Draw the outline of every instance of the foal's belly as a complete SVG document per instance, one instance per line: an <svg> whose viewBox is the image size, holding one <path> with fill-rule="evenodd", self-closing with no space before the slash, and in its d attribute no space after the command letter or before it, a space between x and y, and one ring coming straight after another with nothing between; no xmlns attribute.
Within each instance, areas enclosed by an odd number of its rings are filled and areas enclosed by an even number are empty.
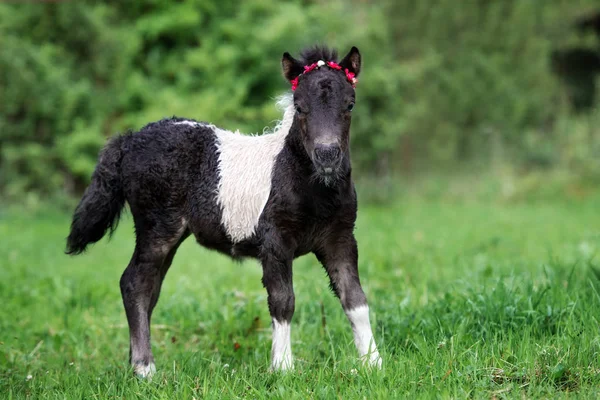
<svg viewBox="0 0 600 400"><path fill-rule="evenodd" d="M258 259L260 243L255 237L236 243L234 243L228 236L222 226L215 226L213 225L211 229L206 228L197 230L191 229L196 239L197 243L206 248L217 251L234 259L239 259L249 257Z"/></svg>

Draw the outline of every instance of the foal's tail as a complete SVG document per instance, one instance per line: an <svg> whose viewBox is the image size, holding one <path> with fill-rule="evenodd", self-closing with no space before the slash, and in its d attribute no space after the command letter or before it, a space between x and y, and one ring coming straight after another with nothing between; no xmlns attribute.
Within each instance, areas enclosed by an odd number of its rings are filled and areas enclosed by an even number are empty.
<svg viewBox="0 0 600 400"><path fill-rule="evenodd" d="M70 231L67 241L66 254L79 254L85 251L88 244L96 242L102 238L109 228L111 234L116 229L122 209L125 203L125 196L123 190L121 176L122 144L126 136L119 136L110 140L101 152L99 157L99 161L92 176L92 179L74 213Z"/></svg>

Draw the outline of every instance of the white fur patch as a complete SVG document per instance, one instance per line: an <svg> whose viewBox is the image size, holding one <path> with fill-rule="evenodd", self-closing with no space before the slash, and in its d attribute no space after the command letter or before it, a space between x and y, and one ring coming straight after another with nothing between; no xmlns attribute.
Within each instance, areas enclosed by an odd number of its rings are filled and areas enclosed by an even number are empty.
<svg viewBox="0 0 600 400"><path fill-rule="evenodd" d="M180 121L174 122L171 124L176 125L186 125L196 127L196 126L200 126L201 124L195 121L192 121L187 120L183 121Z"/></svg>
<svg viewBox="0 0 600 400"><path fill-rule="evenodd" d="M354 336L355 344L358 350L360 356L364 362L371 366L381 367L382 361L378 352L373 336L370 324L369 315L369 306L364 305L345 312L351 324Z"/></svg>
<svg viewBox="0 0 600 400"><path fill-rule="evenodd" d="M148 379L150 379L156 372L156 368L154 363L150 363L150 364L146 366L142 365L134 365L134 371L137 376L141 378Z"/></svg>
<svg viewBox="0 0 600 400"><path fill-rule="evenodd" d="M280 100L279 104L285 107L284 117L272 132L261 135L245 135L235 132L214 128L217 139L217 146L219 154L219 172L220 178L218 188L217 200L222 210L222 222L231 240L236 243L252 236L268 199L271 189L271 179L273 167L277 156L283 148L285 140L293 122L294 110L290 97L285 97Z"/></svg>
<svg viewBox="0 0 600 400"><path fill-rule="evenodd" d="M279 322L273 318L272 354L271 352L271 368L274 370L287 370L293 368L293 359L291 349L291 325L287 322Z"/></svg>

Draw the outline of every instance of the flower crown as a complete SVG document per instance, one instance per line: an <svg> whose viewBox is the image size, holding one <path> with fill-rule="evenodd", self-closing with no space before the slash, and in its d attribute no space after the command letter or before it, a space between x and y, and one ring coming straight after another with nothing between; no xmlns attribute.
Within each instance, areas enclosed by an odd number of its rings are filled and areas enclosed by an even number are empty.
<svg viewBox="0 0 600 400"><path fill-rule="evenodd" d="M341 66L335 62L319 60L319 61L310 65L304 66L304 72L293 79L289 81L292 85L292 91L295 91L298 85L299 77L302 75L324 66L326 65L332 69L337 70L342 70L342 66ZM344 68L344 72L349 83L351 83L353 88L356 88L357 78L355 77L355 73L349 71L348 68Z"/></svg>

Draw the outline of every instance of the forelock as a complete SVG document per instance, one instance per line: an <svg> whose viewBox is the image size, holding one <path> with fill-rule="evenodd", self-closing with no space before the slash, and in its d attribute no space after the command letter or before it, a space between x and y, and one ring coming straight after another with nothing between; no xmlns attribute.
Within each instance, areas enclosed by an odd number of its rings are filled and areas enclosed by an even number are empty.
<svg viewBox="0 0 600 400"><path fill-rule="evenodd" d="M335 49L331 49L324 46L315 46L303 50L300 57L303 64L305 65L309 65L319 61L320 60L337 62L337 52Z"/></svg>

